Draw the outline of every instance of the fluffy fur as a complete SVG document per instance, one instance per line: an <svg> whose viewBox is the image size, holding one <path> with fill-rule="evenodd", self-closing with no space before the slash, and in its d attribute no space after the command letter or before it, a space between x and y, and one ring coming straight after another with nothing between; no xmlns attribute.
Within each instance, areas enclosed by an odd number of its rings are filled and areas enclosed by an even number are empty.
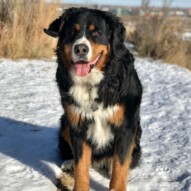
<svg viewBox="0 0 191 191"><path fill-rule="evenodd" d="M91 163L98 167L105 168L111 176L110 190L118 190L122 191L126 190L126 181L129 168L137 166L141 156L141 149L140 145L141 131L139 114L142 92L142 87L140 81L134 68L134 58L124 45L125 31L124 27L117 17L108 12L84 8L72 8L65 11L64 14L50 24L49 28L44 30L49 36L58 37L58 42L56 51L58 66L56 77L60 92L62 105L65 112L61 119L61 126L59 136L59 146L60 152L64 160L69 160L74 159L74 191L84 191L89 190L89 175L88 170Z"/></svg>

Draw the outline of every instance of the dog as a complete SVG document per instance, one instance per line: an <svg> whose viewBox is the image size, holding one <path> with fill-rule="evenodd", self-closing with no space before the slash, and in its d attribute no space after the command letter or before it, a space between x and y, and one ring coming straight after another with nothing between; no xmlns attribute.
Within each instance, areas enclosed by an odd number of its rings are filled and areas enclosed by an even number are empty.
<svg viewBox="0 0 191 191"><path fill-rule="evenodd" d="M89 167L92 165L106 170L111 177L109 189L113 191L125 191L127 178L130 168L136 167L139 163L141 156L141 151L140 140L142 132L140 124L140 107L142 95L142 86L134 66L134 57L124 45L125 33L125 29L119 18L109 12L85 8L69 8L58 18L49 25L48 29L44 29L45 33L53 37L57 37L58 41L56 49L57 60L58 66L56 74L56 78L61 98L64 113L61 118L61 127L59 133L59 149L65 163L73 160L74 176L74 191L85 191L89 190Z"/></svg>

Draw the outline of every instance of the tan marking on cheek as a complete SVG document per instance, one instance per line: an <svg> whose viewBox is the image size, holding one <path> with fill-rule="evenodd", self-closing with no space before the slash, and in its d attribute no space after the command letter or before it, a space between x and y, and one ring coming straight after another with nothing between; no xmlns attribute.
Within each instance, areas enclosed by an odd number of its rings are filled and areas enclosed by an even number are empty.
<svg viewBox="0 0 191 191"><path fill-rule="evenodd" d="M64 45L64 51L63 49L64 55L64 62L65 60L64 64L68 67L66 68L71 69L72 65L71 66L71 61L72 49L72 45L70 44L66 44L68 45Z"/></svg>
<svg viewBox="0 0 191 191"><path fill-rule="evenodd" d="M74 191L89 191L89 169L91 162L91 150L90 146L87 143L83 143L82 150L82 155L78 163L78 164L75 165L74 174L75 182Z"/></svg>
<svg viewBox="0 0 191 191"><path fill-rule="evenodd" d="M94 60L102 51L102 55L101 58L98 63L97 62L96 68L100 70L104 70L102 69L104 68L107 61L109 57L110 51L110 46L108 45L109 46L105 45L102 45L95 43L94 42L90 40L91 45L93 54L93 56L92 60Z"/></svg>
<svg viewBox="0 0 191 191"><path fill-rule="evenodd" d="M72 109L72 105L65 105L65 111L68 118L73 128L77 128L77 126L80 120L84 120L80 117L82 116L78 113L73 112Z"/></svg>
<svg viewBox="0 0 191 191"><path fill-rule="evenodd" d="M80 31L80 25L79 24L75 24L74 27L74 28L76 31Z"/></svg>
<svg viewBox="0 0 191 191"><path fill-rule="evenodd" d="M92 31L96 28L95 27L92 23L90 26L89 24L89 30Z"/></svg>
<svg viewBox="0 0 191 191"><path fill-rule="evenodd" d="M108 119L108 122L116 126L116 127L120 127L120 125L121 125L124 118L124 111L125 109L123 105L121 106L120 107L113 115L113 116Z"/></svg>
<svg viewBox="0 0 191 191"><path fill-rule="evenodd" d="M133 142L132 145L130 147L125 160L123 163L124 164L121 164L115 150L113 162L113 168L112 177L110 183L110 189L112 189L116 191L126 191L126 183L127 177L129 173L130 166L131 164L132 158Z"/></svg>
<svg viewBox="0 0 191 191"><path fill-rule="evenodd" d="M99 53L103 51L101 58L96 66L97 69L102 70L104 68L109 56L108 51L108 47L103 45L99 46L98 45L97 49Z"/></svg>

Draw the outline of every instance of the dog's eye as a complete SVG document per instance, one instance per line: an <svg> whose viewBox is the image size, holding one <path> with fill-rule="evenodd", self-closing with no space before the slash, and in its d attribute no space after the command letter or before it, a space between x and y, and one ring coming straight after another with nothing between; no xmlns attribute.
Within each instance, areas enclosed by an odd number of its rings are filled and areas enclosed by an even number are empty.
<svg viewBox="0 0 191 191"><path fill-rule="evenodd" d="M96 37L96 36L100 36L102 34L98 31L94 31L93 30L92 35Z"/></svg>
<svg viewBox="0 0 191 191"><path fill-rule="evenodd" d="M75 35L79 32L77 30L73 29L71 32L72 35Z"/></svg>
<svg viewBox="0 0 191 191"><path fill-rule="evenodd" d="M74 24L72 30L71 34L73 35L77 34L80 30L80 25L78 24Z"/></svg>

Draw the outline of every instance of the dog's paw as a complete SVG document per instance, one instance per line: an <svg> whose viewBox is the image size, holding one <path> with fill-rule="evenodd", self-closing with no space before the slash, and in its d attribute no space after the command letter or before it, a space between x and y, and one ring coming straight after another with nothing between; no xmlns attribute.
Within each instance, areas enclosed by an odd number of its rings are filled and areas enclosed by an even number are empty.
<svg viewBox="0 0 191 191"><path fill-rule="evenodd" d="M62 165L61 168L63 172L68 171L73 171L74 167L74 160L69 160L65 161Z"/></svg>
<svg viewBox="0 0 191 191"><path fill-rule="evenodd" d="M74 179L73 175L69 172L63 172L58 179L58 181L57 188L62 191L72 191L74 186Z"/></svg>
<svg viewBox="0 0 191 191"><path fill-rule="evenodd" d="M58 178L57 177L58 182L57 186L60 191L72 191L74 186L74 170L73 165L74 167L74 161L72 160L68 160L64 162L61 166L62 173L60 174Z"/></svg>

